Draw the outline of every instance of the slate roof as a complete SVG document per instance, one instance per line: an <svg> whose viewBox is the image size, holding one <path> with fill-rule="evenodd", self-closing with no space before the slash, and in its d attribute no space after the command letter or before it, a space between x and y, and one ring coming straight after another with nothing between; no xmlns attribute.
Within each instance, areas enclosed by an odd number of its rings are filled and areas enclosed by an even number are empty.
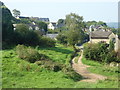
<svg viewBox="0 0 120 90"><path fill-rule="evenodd" d="M49 22L49 18L39 18L39 20L45 22Z"/></svg>
<svg viewBox="0 0 120 90"><path fill-rule="evenodd" d="M51 22L51 23L55 28L57 26L55 22Z"/></svg>
<svg viewBox="0 0 120 90"><path fill-rule="evenodd" d="M24 19L29 19L29 17L19 16L19 18Z"/></svg>
<svg viewBox="0 0 120 90"><path fill-rule="evenodd" d="M112 34L112 31L107 31L97 30L99 31L95 31L91 32L91 38L94 39L108 39L110 34Z"/></svg>
<svg viewBox="0 0 120 90"><path fill-rule="evenodd" d="M46 34L45 36L53 39L57 37L59 35L57 34Z"/></svg>

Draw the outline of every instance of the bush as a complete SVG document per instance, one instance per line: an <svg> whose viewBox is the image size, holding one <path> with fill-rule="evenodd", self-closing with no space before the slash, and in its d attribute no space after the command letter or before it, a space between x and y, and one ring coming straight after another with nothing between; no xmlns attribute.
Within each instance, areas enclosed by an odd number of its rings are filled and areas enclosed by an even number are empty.
<svg viewBox="0 0 120 90"><path fill-rule="evenodd" d="M113 50L110 52L109 51L108 44L104 43L90 44L92 43L88 44L85 44L84 47L84 54L85 58L89 58L88 59L96 61L109 63L113 61L117 62L118 61L116 52Z"/></svg>
<svg viewBox="0 0 120 90"><path fill-rule="evenodd" d="M36 50L30 47L27 47L23 45L19 45L16 47L16 51L19 57L20 58L30 62L33 63L36 61L42 60L46 59L46 56L42 54L38 54L40 53Z"/></svg>
<svg viewBox="0 0 120 90"><path fill-rule="evenodd" d="M42 37L41 41L38 43L42 46L55 47L55 45L56 41L50 38L44 37Z"/></svg>
<svg viewBox="0 0 120 90"><path fill-rule="evenodd" d="M56 37L59 42L59 43L63 44L67 44L67 37L63 34L61 33Z"/></svg>
<svg viewBox="0 0 120 90"><path fill-rule="evenodd" d="M70 67L65 66L62 70L67 76L67 78L70 78L74 80L75 81L80 81L82 78L82 76L77 73L69 66Z"/></svg>
<svg viewBox="0 0 120 90"><path fill-rule="evenodd" d="M84 52L85 58L92 59L92 60L96 60L96 57L98 61L99 57L99 54L98 49L99 51L98 46L98 44L85 44L84 48Z"/></svg>
<svg viewBox="0 0 120 90"><path fill-rule="evenodd" d="M39 61L35 62L36 64L45 68L49 70L51 70L55 72L57 72L61 70L63 66L62 64L57 63L50 60L41 60L43 61Z"/></svg>
<svg viewBox="0 0 120 90"><path fill-rule="evenodd" d="M34 46L38 44L39 42L40 37L39 37L37 33L32 30L29 30L29 27L25 24L18 24L16 27L14 38L15 38L15 42L18 44L22 44Z"/></svg>
<svg viewBox="0 0 120 90"><path fill-rule="evenodd" d="M117 53L117 61L116 62L120 63L120 48Z"/></svg>
<svg viewBox="0 0 120 90"><path fill-rule="evenodd" d="M51 70L52 71L57 72L61 70L63 72L67 75L67 78L70 78L74 80L75 81L79 81L81 78L81 76L74 71L71 67L67 67L66 65L60 64L56 62L54 62L50 60L43 60L41 61L36 61L35 63L40 66L47 69L47 70Z"/></svg>
<svg viewBox="0 0 120 90"><path fill-rule="evenodd" d="M115 63L117 60L116 56L117 58L117 54L114 50L110 52L106 55L104 56L106 56L105 61L105 62L109 63L114 61Z"/></svg>

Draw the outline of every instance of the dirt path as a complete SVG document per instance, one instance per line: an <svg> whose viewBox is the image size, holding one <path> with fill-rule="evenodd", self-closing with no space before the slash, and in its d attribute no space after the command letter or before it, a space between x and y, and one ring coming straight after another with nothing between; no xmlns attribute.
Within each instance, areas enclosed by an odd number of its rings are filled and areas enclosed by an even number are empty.
<svg viewBox="0 0 120 90"><path fill-rule="evenodd" d="M83 76L83 80L80 81L91 82L95 82L99 80L103 80L107 79L107 77L100 75L92 73L87 70L87 68L91 67L90 66L84 65L82 62L83 51L82 50L81 56L79 58L78 63L75 63L74 61L75 57L72 61L72 64L73 62L72 66L75 71L79 74Z"/></svg>

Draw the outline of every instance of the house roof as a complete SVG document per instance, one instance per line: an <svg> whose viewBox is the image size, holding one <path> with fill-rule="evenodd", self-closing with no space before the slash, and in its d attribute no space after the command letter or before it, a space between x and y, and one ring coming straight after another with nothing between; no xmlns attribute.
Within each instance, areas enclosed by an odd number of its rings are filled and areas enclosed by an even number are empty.
<svg viewBox="0 0 120 90"><path fill-rule="evenodd" d="M19 18L28 19L29 19L29 17L19 16Z"/></svg>
<svg viewBox="0 0 120 90"><path fill-rule="evenodd" d="M51 22L51 23L55 28L57 26L56 22Z"/></svg>
<svg viewBox="0 0 120 90"><path fill-rule="evenodd" d="M112 31L107 31L97 30L99 31L95 31L91 32L91 38L94 39L107 39L108 38L111 33L112 35Z"/></svg>
<svg viewBox="0 0 120 90"><path fill-rule="evenodd" d="M28 24L28 26L34 28L38 27L39 28L37 25L32 24Z"/></svg>
<svg viewBox="0 0 120 90"><path fill-rule="evenodd" d="M49 22L49 18L39 18L40 21L44 21Z"/></svg>
<svg viewBox="0 0 120 90"><path fill-rule="evenodd" d="M57 37L59 35L57 34L46 34L45 36L53 39Z"/></svg>

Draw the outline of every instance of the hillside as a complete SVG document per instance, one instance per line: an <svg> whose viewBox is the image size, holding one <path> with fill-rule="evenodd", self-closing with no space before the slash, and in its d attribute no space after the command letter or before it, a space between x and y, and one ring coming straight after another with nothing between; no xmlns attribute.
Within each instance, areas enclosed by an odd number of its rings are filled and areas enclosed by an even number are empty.
<svg viewBox="0 0 120 90"><path fill-rule="evenodd" d="M118 75L114 72L114 68L109 69L105 69L102 64L96 63L98 62L93 62L84 60L84 61L86 64L90 64L93 66L89 69L92 71L94 71L98 73L99 69L99 68L103 67L100 71L99 73L110 77L108 79L104 81L100 81L96 83L89 83L85 82L75 81L76 78L78 78L78 76L74 76L69 70L66 72L61 71L55 72L51 70L44 68L44 64L39 66L35 63L30 63L19 58L15 51L15 47L14 49L7 50L3 50L2 53L3 53L2 58L3 56L2 64L3 62L2 69L2 87L5 88L102 88L116 88L118 83L117 84L117 79L116 75ZM62 45L58 44L57 43L56 47L50 48L39 48L38 51L48 56L52 61L57 62L60 64L69 66L70 63L69 63L73 49L70 47L66 47ZM63 68L61 69L65 70L65 68ZM72 75L74 77L69 77ZM49 65L50 63L46 64ZM97 67L98 65L98 68L95 68ZM103 72L104 69L104 74ZM94 65L95 67L93 67ZM112 69L112 71L110 70Z"/></svg>

